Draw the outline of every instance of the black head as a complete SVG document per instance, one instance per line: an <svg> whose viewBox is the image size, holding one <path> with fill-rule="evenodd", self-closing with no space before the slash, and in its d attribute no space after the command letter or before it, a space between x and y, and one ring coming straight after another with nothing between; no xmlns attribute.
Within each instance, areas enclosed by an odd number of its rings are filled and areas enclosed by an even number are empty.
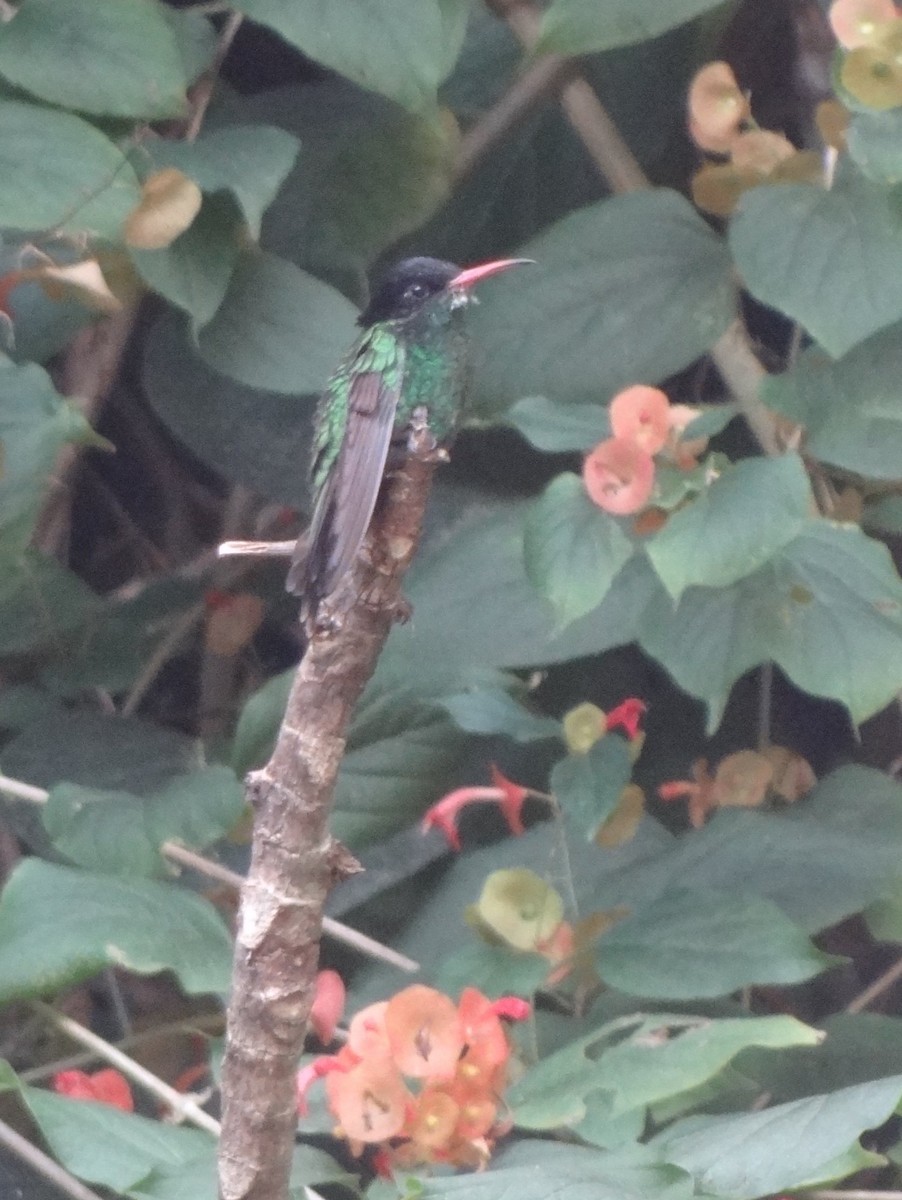
<svg viewBox="0 0 902 1200"><path fill-rule="evenodd" d="M382 321L406 319L414 315L431 299L445 290L454 278L459 274L460 268L452 263L428 257L415 257L402 260L387 271L376 287L369 303L358 319L358 324L367 327Z"/></svg>

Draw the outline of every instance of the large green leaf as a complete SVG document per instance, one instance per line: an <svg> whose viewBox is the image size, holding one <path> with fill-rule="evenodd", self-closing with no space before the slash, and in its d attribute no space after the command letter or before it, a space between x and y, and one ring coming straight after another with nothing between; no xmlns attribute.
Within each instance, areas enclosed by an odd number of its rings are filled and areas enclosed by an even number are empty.
<svg viewBox="0 0 902 1200"><path fill-rule="evenodd" d="M173 838L190 848L201 850L228 832L243 812L243 791L233 772L225 766L213 766L173 778L162 790L140 797L128 792L107 790L62 782L51 789L49 800L43 811L44 825L57 850L83 867L133 878L165 873L160 854L161 843Z"/></svg>
<svg viewBox="0 0 902 1200"><path fill-rule="evenodd" d="M163 139L148 143L145 148L156 168L175 167L194 180L205 193L229 191L238 201L253 237L258 237L263 214L272 202L296 162L300 147L298 139L286 130L263 124L229 125L204 134L192 142L179 142Z"/></svg>
<svg viewBox="0 0 902 1200"><path fill-rule="evenodd" d="M668 592L678 601L686 588L691 586L726 587L753 573L799 533L809 517L811 504L810 489L804 466L797 455L788 454L775 458L748 459L730 467L699 497L672 515L646 548L649 556Z"/></svg>
<svg viewBox="0 0 902 1200"><path fill-rule="evenodd" d="M176 38L157 0L23 0L12 18L0 25L0 75L8 82L55 105L106 116L158 119L182 115L187 109L185 91L188 81Z"/></svg>
<svg viewBox="0 0 902 1200"><path fill-rule="evenodd" d="M51 994L89 977L108 966L120 966L144 975L172 969L188 993L226 992L229 986L232 953L230 938L222 921L208 901L175 885L143 880L124 880L28 858L22 861L10 876L0 897L0 1001Z"/></svg>
<svg viewBox="0 0 902 1200"><path fill-rule="evenodd" d="M295 395L320 391L353 338L355 310L352 304L331 287L287 261L266 253L248 252L238 264L221 307L197 338L200 356L217 371L251 387Z"/></svg>
<svg viewBox="0 0 902 1200"><path fill-rule="evenodd" d="M841 171L830 191L813 184L786 184L755 188L744 193L730 227L730 245L744 282L755 297L801 323L830 354L839 356L879 329L902 319L902 219L891 193L851 170Z"/></svg>
<svg viewBox="0 0 902 1200"><path fill-rule="evenodd" d="M885 547L853 527L816 520L755 573L727 588L689 588L674 608L664 593L652 597L641 618L640 643L669 670L679 685L708 704L710 726L715 728L732 685L749 668L772 658L801 689L842 702L858 723L890 703L898 688L898 664L902 648L902 584Z"/></svg>
<svg viewBox="0 0 902 1200"><path fill-rule="evenodd" d="M540 393L554 401L573 402L603 401L626 384L641 382L653 384L688 365L710 348L730 322L734 305L727 247L682 197L672 191L661 189L617 197L570 214L521 248L524 255L536 260L535 267L487 282L480 292L481 303L472 320L477 345L474 399L477 416L494 415L519 398Z"/></svg>
<svg viewBox="0 0 902 1200"><path fill-rule="evenodd" d="M882 1160L861 1150L857 1139L863 1131L879 1126L893 1113L902 1095L902 1076L895 1076L751 1113L722 1116L698 1116L681 1120L657 1136L651 1144L663 1161L675 1164L692 1173L698 1189L727 1200L749 1200L793 1189L814 1186Z"/></svg>
<svg viewBox="0 0 902 1200"><path fill-rule="evenodd" d="M616 1019L571 1042L532 1067L506 1094L517 1126L539 1130L578 1125L586 1115L588 1101L596 1108L600 1100L612 1116L645 1107L695 1088L719 1074L741 1050L753 1046L781 1049L793 1046L818 1044L822 1037L814 1030L789 1016L715 1020L664 1013Z"/></svg>
<svg viewBox="0 0 902 1200"><path fill-rule="evenodd" d="M562 737L561 723L549 717L542 716L523 705L507 691L499 687L476 687L471 690L443 697L438 701L460 728L469 733L489 736L498 735L510 738L518 742L528 742Z"/></svg>
<svg viewBox="0 0 902 1200"><path fill-rule="evenodd" d="M724 0L672 0L663 6L656 0L609 0L601 5L595 0L553 0L544 15L538 49L580 55L645 41L655 37L718 6Z"/></svg>
<svg viewBox="0 0 902 1200"><path fill-rule="evenodd" d="M128 1189L127 1194L132 1200L216 1200L219 1194L217 1176L217 1155L215 1145L207 1153L184 1164L161 1164L156 1166L136 1184ZM308 1144L295 1145L288 1194L291 1200L307 1200L310 1186L322 1184L343 1184L355 1191L356 1178L324 1151Z"/></svg>
<svg viewBox="0 0 902 1200"><path fill-rule="evenodd" d="M852 113L846 137L850 155L869 178L894 186L902 182L902 111L898 107L885 111L868 110Z"/></svg>
<svg viewBox="0 0 902 1200"><path fill-rule="evenodd" d="M202 327L210 321L224 300L244 235L244 225L235 202L229 194L206 196L197 216L188 228L165 247L152 250L130 249L131 258L146 283L173 304L190 315L196 327Z"/></svg>
<svg viewBox="0 0 902 1200"><path fill-rule="evenodd" d="M690 1176L674 1167L654 1162L652 1155L641 1149L621 1157L576 1145L566 1146L549 1141L528 1139L503 1149L499 1160L482 1172L427 1179L418 1191L421 1200L521 1200L548 1200L559 1196L570 1200L690 1200L694 1196Z"/></svg>
<svg viewBox="0 0 902 1200"><path fill-rule="evenodd" d="M902 373L902 325L896 324L871 336L834 362L815 347L806 352L788 373L768 377L761 392L767 404L806 426L805 450L811 456L865 476L894 480L902 479L902 393L898 384Z"/></svg>
<svg viewBox="0 0 902 1200"><path fill-rule="evenodd" d="M382 94L414 111L434 105L437 87L453 66L464 37L469 0L418 0L414 6L403 0L241 0L240 9L253 19L266 24L309 56L366 88Z"/></svg>
<svg viewBox="0 0 902 1200"><path fill-rule="evenodd" d="M56 559L46 557L29 548L19 551L7 543L0 546L0 655L20 654L42 646L50 646L82 626L98 608L98 598L76 575L62 567Z"/></svg>
<svg viewBox="0 0 902 1200"><path fill-rule="evenodd" d="M632 545L617 521L591 501L579 476L568 472L555 477L528 513L524 531L524 561L527 576L536 588L554 607L560 627L564 627L598 607L632 552Z"/></svg>
<svg viewBox="0 0 902 1200"><path fill-rule="evenodd" d="M599 829L615 809L631 773L631 762L628 744L622 737L613 735L600 738L586 753L571 753L554 765L550 778L550 787L558 801L567 821L589 841L593 840Z"/></svg>
<svg viewBox="0 0 902 1200"><path fill-rule="evenodd" d="M17 365L0 356L0 445L2 449L2 472L0 476L0 523L4 544L8 545L11 528L15 530L17 542L22 546L30 535L32 519L48 485L59 450L68 442L88 442L94 435L89 424L78 410L58 394L48 374L36 364Z"/></svg>
<svg viewBox="0 0 902 1200"><path fill-rule="evenodd" d="M145 345L142 378L150 402L161 419L200 459L231 481L242 483L269 499L301 508L307 504L307 477L311 451L313 399L257 390L219 374L201 359L189 336L188 323L172 312L159 320L150 332Z"/></svg>
<svg viewBox="0 0 902 1200"><path fill-rule="evenodd" d="M541 450L556 452L590 449L603 439L610 436L610 423L607 409L599 405L585 404L576 406L556 403L543 396L529 396L517 401L503 415L503 421L517 429L531 444Z"/></svg>
<svg viewBox="0 0 902 1200"><path fill-rule="evenodd" d="M124 218L140 200L140 189L133 169L119 149L96 128L72 114L8 100L0 100L0 127L4 132L0 144L0 227L30 231L52 228L65 232L118 240Z"/></svg>
<svg viewBox="0 0 902 1200"><path fill-rule="evenodd" d="M821 972L837 961L817 950L807 937L771 900L730 891L688 891L677 886L614 926L599 940L597 966L604 981L621 991L646 998L679 1000L724 996L745 986L798 983Z"/></svg>

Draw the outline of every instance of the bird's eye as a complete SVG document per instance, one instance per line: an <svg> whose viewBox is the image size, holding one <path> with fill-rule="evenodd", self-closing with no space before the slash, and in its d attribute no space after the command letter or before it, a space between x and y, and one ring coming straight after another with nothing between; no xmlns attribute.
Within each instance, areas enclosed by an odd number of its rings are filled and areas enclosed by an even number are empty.
<svg viewBox="0 0 902 1200"><path fill-rule="evenodd" d="M405 290L404 295L405 299L409 301L417 301L428 297L429 291L426 285L418 282L410 284Z"/></svg>

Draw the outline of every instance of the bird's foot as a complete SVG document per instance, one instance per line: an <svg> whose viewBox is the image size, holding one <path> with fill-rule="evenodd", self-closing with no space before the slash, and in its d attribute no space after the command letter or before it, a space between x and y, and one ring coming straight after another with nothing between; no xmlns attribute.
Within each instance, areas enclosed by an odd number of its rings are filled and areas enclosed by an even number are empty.
<svg viewBox="0 0 902 1200"><path fill-rule="evenodd" d="M450 458L447 448L441 447L429 428L428 417L428 411L425 406L418 406L413 412L407 433L407 449L410 456L426 463L439 463L448 462Z"/></svg>

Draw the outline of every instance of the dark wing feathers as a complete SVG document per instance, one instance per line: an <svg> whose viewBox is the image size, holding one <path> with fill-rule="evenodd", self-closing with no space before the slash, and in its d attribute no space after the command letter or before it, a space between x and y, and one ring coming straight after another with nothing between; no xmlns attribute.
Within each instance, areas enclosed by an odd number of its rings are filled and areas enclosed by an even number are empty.
<svg viewBox="0 0 902 1200"><path fill-rule="evenodd" d="M343 441L334 465L317 501L308 536L299 543L287 577L287 587L290 592L303 596L307 612L315 617L317 605L333 592L353 563L363 542L375 507L387 460L400 392L401 371L391 372L391 379L381 370L357 373L349 384L348 415Z"/></svg>

